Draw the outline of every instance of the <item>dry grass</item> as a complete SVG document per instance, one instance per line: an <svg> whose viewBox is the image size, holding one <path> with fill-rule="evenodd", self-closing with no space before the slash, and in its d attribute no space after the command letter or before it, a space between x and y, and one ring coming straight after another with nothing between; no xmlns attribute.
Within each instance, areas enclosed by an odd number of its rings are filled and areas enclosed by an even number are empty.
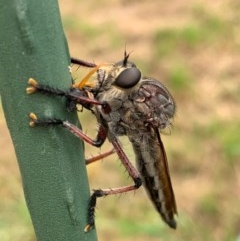
<svg viewBox="0 0 240 241"><path fill-rule="evenodd" d="M240 162L240 94L240 42L239 25L240 4L235 0L204 1L153 1L100 0L84 1L70 0L59 2L71 54L73 56L99 63L107 61L117 61L122 58L126 42L128 51L133 51L131 58L142 70L146 74L161 80L170 90L175 98L178 108L175 124L171 136L163 136L168 156L171 174L179 211L177 232L170 230L162 222L148 200L143 190L137 191L134 195L128 194L117 197L108 197L99 202L97 212L98 240L152 240L224 240L228 241L236 240L240 233ZM0 192L2 198L0 204L0 237L1 241L14 240L34 240L31 224L25 207L21 187L21 183L12 145L1 113L0 118L0 147L1 151ZM116 156L88 168L92 188L99 187L120 186L130 182L119 163ZM94 135L95 126L93 117L89 115L80 116L83 123L92 119L94 125L86 127L89 134ZM100 151L87 146L87 156ZM128 143L124 140L128 155L134 160L133 154L128 147ZM107 144L102 150L108 149Z"/></svg>

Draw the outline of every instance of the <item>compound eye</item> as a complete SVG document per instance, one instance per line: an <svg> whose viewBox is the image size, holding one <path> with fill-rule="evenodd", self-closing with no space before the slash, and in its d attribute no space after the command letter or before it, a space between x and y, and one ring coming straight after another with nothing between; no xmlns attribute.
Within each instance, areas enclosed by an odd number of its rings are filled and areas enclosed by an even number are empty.
<svg viewBox="0 0 240 241"><path fill-rule="evenodd" d="M114 83L117 86L123 88L130 88L134 86L140 81L141 77L141 73L139 69L135 67L130 67L132 68L127 68L125 69L119 74Z"/></svg>

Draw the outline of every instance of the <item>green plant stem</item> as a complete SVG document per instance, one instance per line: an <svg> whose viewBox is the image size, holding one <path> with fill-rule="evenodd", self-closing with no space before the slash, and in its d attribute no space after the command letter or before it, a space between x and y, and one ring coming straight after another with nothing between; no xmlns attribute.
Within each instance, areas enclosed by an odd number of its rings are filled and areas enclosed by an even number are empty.
<svg viewBox="0 0 240 241"><path fill-rule="evenodd" d="M54 117L66 119L79 126L76 113L70 113L66 111L64 99L38 94L26 95L26 90L28 78L32 77L42 83L66 89L71 85L71 78L68 67L69 63L69 54L62 27L57 1L41 0L11 0L7 1L0 0L0 27L1 31L0 38L0 91L5 117L13 142L20 169L25 197L38 241L56 241L97 240L95 230L84 233L89 195L89 188L83 152L83 146L81 141L60 127L43 127L33 128L29 127L29 113L34 112L40 117Z"/></svg>

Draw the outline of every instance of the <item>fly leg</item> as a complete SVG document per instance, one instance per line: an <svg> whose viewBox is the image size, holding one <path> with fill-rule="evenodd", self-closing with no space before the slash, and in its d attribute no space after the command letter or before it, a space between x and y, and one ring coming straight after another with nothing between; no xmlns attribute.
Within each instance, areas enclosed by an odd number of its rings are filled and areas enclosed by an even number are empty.
<svg viewBox="0 0 240 241"><path fill-rule="evenodd" d="M65 128L73 134L79 138L92 145L98 147L102 146L102 145L106 139L107 135L107 129L102 125L99 126L99 128L96 139L94 140L90 138L90 137L83 133L81 129L71 123L70 122L59 119L54 118L44 119L38 119L36 115L34 113L30 113L29 117L30 117L31 120L30 123L29 123L31 127L40 126L48 126L52 125L53 126L57 126L59 125Z"/></svg>
<svg viewBox="0 0 240 241"><path fill-rule="evenodd" d="M85 160L86 161L86 165L90 164L97 161L107 157L108 156L114 153L115 153L115 149L113 147L111 150L104 153L100 154L96 156L94 156Z"/></svg>
<svg viewBox="0 0 240 241"><path fill-rule="evenodd" d="M39 126L47 127L45 126L57 126L59 125L65 128L79 138L90 144L94 146L99 147L103 144L106 139L108 131L103 125L100 125L97 135L96 139L94 140L82 132L79 128L67 121L62 121L64 120L54 118L38 119L37 117L34 113L30 113L29 115L30 119L30 123L28 124L32 127ZM94 212L96 204L96 198L100 196L111 194L124 192L120 190L117 192L113 190L109 190L103 191L105 190L96 190L92 195L89 202L88 215L88 224L85 229L86 232L90 230L94 225ZM114 153L114 149L106 153L98 156L91 159L86 160L86 164L89 164L102 158ZM103 192L103 195L102 195L97 192ZM114 193L109 193L112 192Z"/></svg>
<svg viewBox="0 0 240 241"><path fill-rule="evenodd" d="M85 228L85 232L89 231L94 227L95 223L94 217L95 209L97 201L97 198L109 195L124 193L138 189L142 185L142 181L139 173L132 164L124 152L118 140L114 136L110 136L110 140L122 163L133 180L135 184L131 185L117 188L107 189L102 189L94 190L89 202L87 218L88 223ZM54 118L55 119L38 119L35 114L31 113L29 116L31 120L29 125L33 127L36 126L48 126L52 125L55 126L59 125L62 126L79 138L90 144L94 146L99 147L103 144L106 139L108 133L108 129L104 125L100 125L97 135L96 139L94 140L89 137L85 134L77 127L69 122ZM87 161L87 165L88 164L94 161Z"/></svg>
<svg viewBox="0 0 240 241"><path fill-rule="evenodd" d="M104 189L100 189L94 190L92 195L90 199L88 210L88 223L84 230L87 232L94 228L95 224L94 216L95 212L95 208L97 203L97 198L109 195L118 194L127 192L132 191L137 189L142 185L142 181L139 173L129 160L128 158L121 147L120 143L119 142L115 137L111 137L111 143L113 144L114 148L118 155L120 159L120 160L133 180L135 185L131 185L117 188Z"/></svg>
<svg viewBox="0 0 240 241"><path fill-rule="evenodd" d="M89 62L88 62L84 60L79 59L72 57L71 58L71 62L72 64L76 64L80 66L91 68L97 67L96 66L96 64Z"/></svg>
<svg viewBox="0 0 240 241"><path fill-rule="evenodd" d="M76 104L82 104L85 108L90 109L91 109L91 105L104 105L104 103L102 103L94 99L89 97L87 92L82 90L78 90L73 88L67 91L58 89L59 88L54 88L50 86L42 84L39 84L35 79L31 78L27 81L30 86L26 88L26 93L31 94L37 92L45 93L46 94L58 96L62 97L66 97L68 101L68 109L71 110L75 110L76 108L75 109ZM73 103L73 106L70 104Z"/></svg>
<svg viewBox="0 0 240 241"><path fill-rule="evenodd" d="M67 121L64 121L59 119L53 118L55 119L38 119L36 115L34 113L30 113L29 117L31 118L30 125L31 127L38 126L60 125L61 125L67 129L79 138L94 146L99 147L103 144L106 138L107 133L106 129L102 126L99 127L98 133L96 139L97 140L93 140L85 134L77 127ZM114 148L109 151L93 157L86 159L86 165L90 164L94 162L102 159L116 152Z"/></svg>

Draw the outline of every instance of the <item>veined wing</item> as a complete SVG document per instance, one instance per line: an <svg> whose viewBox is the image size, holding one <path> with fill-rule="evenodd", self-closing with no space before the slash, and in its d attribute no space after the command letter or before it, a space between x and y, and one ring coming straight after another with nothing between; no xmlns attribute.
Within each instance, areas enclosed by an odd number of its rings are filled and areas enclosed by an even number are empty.
<svg viewBox="0 0 240 241"><path fill-rule="evenodd" d="M148 136L143 137L143 141L138 143L132 142L134 151L135 151L137 165L147 192L151 199L155 207L160 214L163 220L172 228L176 229L177 224L173 216L177 215L177 208L168 168L167 158L163 144L158 129L153 129L152 127L150 134L144 133Z"/></svg>

